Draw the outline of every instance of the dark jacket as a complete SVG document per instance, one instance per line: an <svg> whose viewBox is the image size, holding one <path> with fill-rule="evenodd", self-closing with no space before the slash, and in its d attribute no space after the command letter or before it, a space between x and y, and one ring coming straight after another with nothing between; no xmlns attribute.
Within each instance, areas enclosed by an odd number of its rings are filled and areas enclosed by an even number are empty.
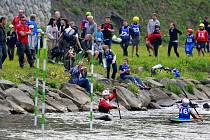
<svg viewBox="0 0 210 140"><path fill-rule="evenodd" d="M169 34L171 43L172 42L178 40L178 34L182 35L182 32L175 28L173 29L169 29Z"/></svg>
<svg viewBox="0 0 210 140"><path fill-rule="evenodd" d="M4 45L5 47L6 43L6 34L4 29L1 25L0 28L0 45L3 46Z"/></svg>
<svg viewBox="0 0 210 140"><path fill-rule="evenodd" d="M17 42L17 37L16 32L12 32L11 34L9 30L7 33L7 45L10 46L15 46L16 42Z"/></svg>

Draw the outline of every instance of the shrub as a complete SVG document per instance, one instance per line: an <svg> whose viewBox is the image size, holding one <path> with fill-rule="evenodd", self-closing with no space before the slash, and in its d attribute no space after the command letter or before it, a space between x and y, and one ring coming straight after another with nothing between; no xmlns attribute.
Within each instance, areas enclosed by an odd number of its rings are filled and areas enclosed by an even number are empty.
<svg viewBox="0 0 210 140"><path fill-rule="evenodd" d="M128 84L128 90L130 90L132 92L137 95L139 93L139 89L135 84L131 83L132 84Z"/></svg>
<svg viewBox="0 0 210 140"><path fill-rule="evenodd" d="M190 94L194 94L194 86L192 84L189 84L185 85L185 87L186 91L190 93Z"/></svg>
<svg viewBox="0 0 210 140"><path fill-rule="evenodd" d="M94 87L94 92L98 92L96 91L100 92L104 91L106 89L105 85L97 81L94 81L94 83L93 87L94 85L93 89Z"/></svg>
<svg viewBox="0 0 210 140"><path fill-rule="evenodd" d="M71 13L72 11L75 15L79 15L80 13L80 8L78 7L74 7L71 9Z"/></svg>
<svg viewBox="0 0 210 140"><path fill-rule="evenodd" d="M169 83L166 85L166 89L178 95L181 94L181 89L174 83Z"/></svg>

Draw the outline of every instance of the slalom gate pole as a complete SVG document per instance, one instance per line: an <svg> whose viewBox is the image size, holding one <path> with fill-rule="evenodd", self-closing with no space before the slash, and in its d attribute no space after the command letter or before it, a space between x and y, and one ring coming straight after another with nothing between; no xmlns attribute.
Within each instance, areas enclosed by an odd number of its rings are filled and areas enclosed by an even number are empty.
<svg viewBox="0 0 210 140"><path fill-rule="evenodd" d="M47 50L46 45L47 47L46 38L46 34L44 37L44 42L43 40L44 46L43 44L44 53L43 68L43 74L42 89L42 117L41 121L42 125L41 124L42 131L42 135L44 138L45 123L45 90L46 76L47 75L46 70L46 64L47 54Z"/></svg>
<svg viewBox="0 0 210 140"><path fill-rule="evenodd" d="M40 43L41 33L39 33L38 36L38 44L37 53L36 68L36 81L35 94L35 98L33 99L35 99L34 103L35 101L34 114L34 126L37 126L37 122L38 108L38 100L39 90L38 86L39 82L39 78L40 64Z"/></svg>
<svg viewBox="0 0 210 140"><path fill-rule="evenodd" d="M94 43L93 45L94 41L92 41L91 54L91 81L90 79L91 83L90 86L91 84L90 98L90 130L92 130L93 124L93 77L94 63Z"/></svg>

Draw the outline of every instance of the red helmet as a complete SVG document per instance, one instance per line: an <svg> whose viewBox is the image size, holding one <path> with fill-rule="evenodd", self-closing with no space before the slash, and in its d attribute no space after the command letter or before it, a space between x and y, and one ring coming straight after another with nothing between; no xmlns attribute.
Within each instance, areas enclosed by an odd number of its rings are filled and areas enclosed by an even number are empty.
<svg viewBox="0 0 210 140"><path fill-rule="evenodd" d="M189 33L193 33L193 29L189 28L191 29L187 29L188 34Z"/></svg>

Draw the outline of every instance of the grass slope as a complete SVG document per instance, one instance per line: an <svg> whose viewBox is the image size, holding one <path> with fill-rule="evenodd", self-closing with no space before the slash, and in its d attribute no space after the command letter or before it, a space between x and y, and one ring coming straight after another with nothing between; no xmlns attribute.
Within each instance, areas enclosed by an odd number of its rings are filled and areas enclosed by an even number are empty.
<svg viewBox="0 0 210 140"><path fill-rule="evenodd" d="M169 59L167 56L167 47L165 46L160 48L159 53L159 58L149 57L146 51L146 46L140 46L140 56L138 59L136 56L132 58L131 55L129 58L129 64L131 68L132 73L142 78L150 76L150 71L151 67L157 64L162 64L166 67L170 67L174 68L174 67L181 71L181 75L184 77L201 80L207 77L210 70L210 54L208 54L204 57L198 57L195 49L193 57L186 57L184 53L184 49L180 47L179 50L180 54L180 58L176 58L172 50L172 55ZM12 81L16 83L21 83L21 79L25 80L31 83L35 83L36 69L30 68L28 64L22 69L19 66L18 62L18 58L19 57L15 56L15 60L13 61L6 60L3 66L3 68L0 72L0 78ZM62 65L47 63L47 85L58 88L61 84L69 80L69 73L64 73L64 69ZM118 67L123 61L122 50L118 44L113 44L113 50L117 56L117 61ZM103 67L99 65L95 61L94 71L103 74L105 77L106 73ZM156 78L160 78L167 77L171 78L173 77L171 73L162 72L157 75L156 74ZM144 67L144 71L140 73L138 70L139 67ZM129 48L129 56L131 53L131 45ZM41 59L41 68L42 68L43 56ZM40 78L42 75L42 71L41 69Z"/></svg>

